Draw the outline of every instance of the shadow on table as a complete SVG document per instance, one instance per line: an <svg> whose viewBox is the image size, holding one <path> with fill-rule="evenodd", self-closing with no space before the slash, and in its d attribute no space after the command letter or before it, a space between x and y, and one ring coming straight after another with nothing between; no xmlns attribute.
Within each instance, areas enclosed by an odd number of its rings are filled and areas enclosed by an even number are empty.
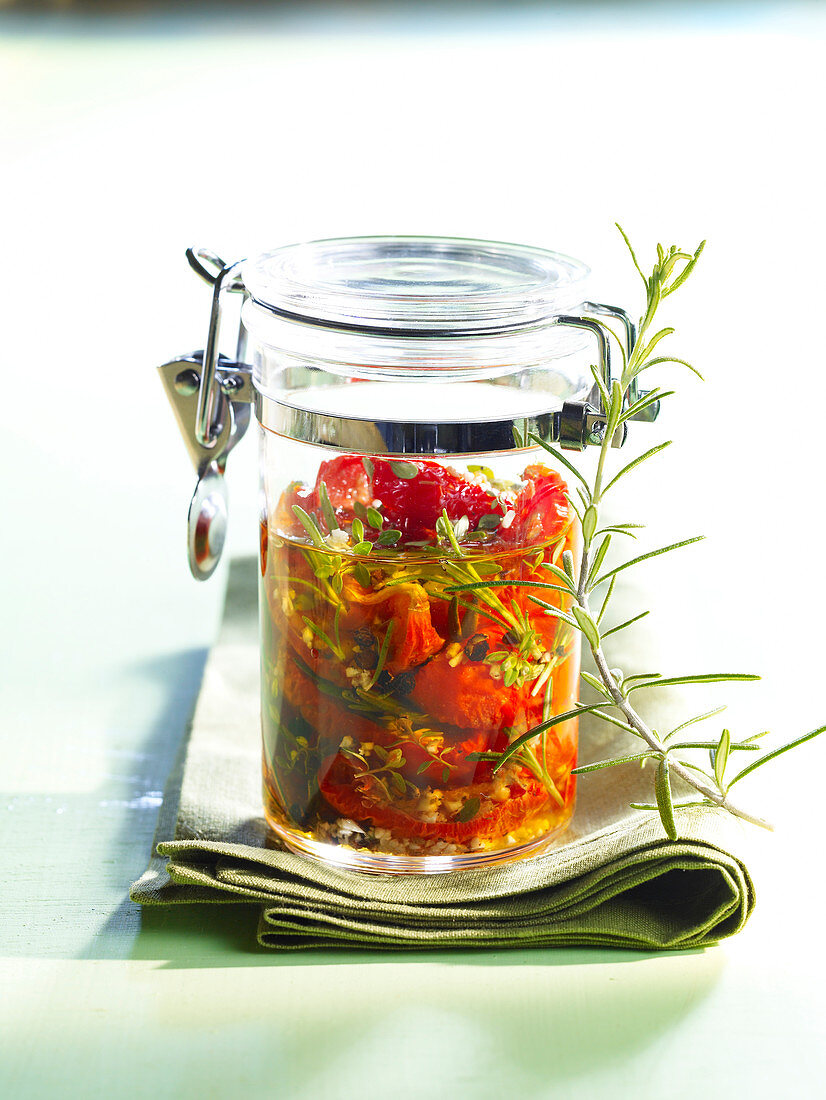
<svg viewBox="0 0 826 1100"><path fill-rule="evenodd" d="M578 949L373 952L340 950L274 953L254 949L255 907L232 905L145 912L141 934L134 944L133 959L161 961L161 970L188 970L175 980L219 990L225 1019L255 1004L257 1021L266 1031L284 1095L339 1095L328 1090L358 1067L374 1064L378 1051L398 1051L399 1074L413 1071L410 1041L427 1043L427 1058L421 1069L422 1096L431 1091L429 1076L436 1066L450 1067L451 1080L508 1082L507 1091L495 1095L547 1095L548 1084L577 1083L605 1072L621 1072L623 1065L669 1039L713 992L726 961L722 950L664 953ZM196 1008L190 1027L215 1027L215 1003ZM259 1041L235 1031L254 1059Z"/></svg>
<svg viewBox="0 0 826 1100"><path fill-rule="evenodd" d="M145 870L152 847L161 800L176 758L184 741L200 687L208 650L199 649L168 655L137 666L133 671L138 690L145 690L146 683L161 683L167 691L147 738L139 747L140 774L132 777L133 785L123 798L107 790L94 799L101 818L100 828L103 833L107 825L103 817L114 818L109 858L100 861L100 887L122 891L123 899L80 955L89 958L128 958L133 938L141 928L141 908L128 898L131 883ZM116 715L111 722L116 726L120 717Z"/></svg>

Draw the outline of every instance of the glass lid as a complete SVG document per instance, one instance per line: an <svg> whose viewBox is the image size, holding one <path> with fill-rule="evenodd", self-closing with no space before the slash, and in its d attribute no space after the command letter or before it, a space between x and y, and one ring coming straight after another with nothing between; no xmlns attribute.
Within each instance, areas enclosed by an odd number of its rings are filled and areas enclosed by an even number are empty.
<svg viewBox="0 0 826 1100"><path fill-rule="evenodd" d="M519 245L459 238L376 236L324 240L282 247L246 262L243 271L243 281L256 303L286 317L378 332L390 330L418 335L507 329L573 311L586 299L585 281L590 269L578 261L551 251Z"/></svg>

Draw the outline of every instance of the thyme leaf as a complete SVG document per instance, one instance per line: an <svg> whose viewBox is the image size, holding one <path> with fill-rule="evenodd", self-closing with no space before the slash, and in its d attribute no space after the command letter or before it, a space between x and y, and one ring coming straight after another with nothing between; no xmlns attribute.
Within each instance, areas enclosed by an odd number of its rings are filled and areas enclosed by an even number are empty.
<svg viewBox="0 0 826 1100"><path fill-rule="evenodd" d="M414 463L407 461L391 461L390 465L391 469L395 476L401 479L407 480L415 478L419 472L418 468Z"/></svg>

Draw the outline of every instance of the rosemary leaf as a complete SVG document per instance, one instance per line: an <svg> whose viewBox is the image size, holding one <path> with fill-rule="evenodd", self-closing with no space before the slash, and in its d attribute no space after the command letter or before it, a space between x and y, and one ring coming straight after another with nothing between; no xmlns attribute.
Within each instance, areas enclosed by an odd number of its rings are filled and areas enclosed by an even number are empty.
<svg viewBox="0 0 826 1100"><path fill-rule="evenodd" d="M617 625L606 631L602 632L602 636L603 640L608 637L622 630L643 618L647 616L650 612L646 610L627 620L622 623Z"/></svg>
<svg viewBox="0 0 826 1100"><path fill-rule="evenodd" d="M669 765L667 758L663 756L658 767L655 782L655 792L658 810L666 833L670 840L675 841L678 835L675 821L673 800L670 782Z"/></svg>
<svg viewBox="0 0 826 1100"><path fill-rule="evenodd" d="M568 506L573 512L581 524L582 522L582 512L569 491L565 495ZM580 490L578 490L578 495L586 508L587 504L584 500L584 493Z"/></svg>
<svg viewBox="0 0 826 1100"><path fill-rule="evenodd" d="M619 471L603 489L603 495L609 491L623 476L647 460L670 446L672 441L666 441L650 449L630 462Z"/></svg>
<svg viewBox="0 0 826 1100"><path fill-rule="evenodd" d="M714 753L713 766L715 779L719 788L724 791L724 782L725 770L731 750L731 742L730 731L726 728L724 728L721 735L720 740Z"/></svg>
<svg viewBox="0 0 826 1100"><path fill-rule="evenodd" d="M602 703L579 705L574 709L555 716L549 720L539 724L515 739L498 757L498 761L493 770L495 774L515 753L544 731L587 712L592 711L606 704Z"/></svg>
<svg viewBox="0 0 826 1100"><path fill-rule="evenodd" d="M582 530L583 536L586 546L590 546L596 530L598 519L598 514L596 509L593 505L589 505L586 509L582 517Z"/></svg>
<svg viewBox="0 0 826 1100"><path fill-rule="evenodd" d="M688 718L678 726L676 726L667 734L663 738L664 742L670 740L675 734L679 734L682 730L694 725L698 722L705 722L705 718L715 718L719 714L723 714L726 708L725 706L717 706L711 711L706 711L705 714L697 714L692 718Z"/></svg>
<svg viewBox="0 0 826 1100"><path fill-rule="evenodd" d="M601 681L585 670L581 670L580 677L590 686L601 694L606 699L613 702L612 696L605 685Z"/></svg>
<svg viewBox="0 0 826 1100"><path fill-rule="evenodd" d="M583 774L626 763L630 763L639 762L645 759L658 755L654 750L642 752L601 761L591 764L578 766L572 769L572 774Z"/></svg>
<svg viewBox="0 0 826 1100"><path fill-rule="evenodd" d="M826 732L826 725L821 727L799 737L767 753L744 768L729 782L729 789L737 782L764 764L794 748Z"/></svg>
<svg viewBox="0 0 826 1100"><path fill-rule="evenodd" d="M647 683L636 684L629 688L627 694L643 688L670 686L686 684L697 684L719 682L754 681L759 680L760 676L752 674L726 673L715 673L711 674L703 674L665 678L661 678Z"/></svg>
<svg viewBox="0 0 826 1100"><path fill-rule="evenodd" d="M653 366L669 362L678 364L686 367L691 371L702 381L704 381L703 375L689 362L680 358L669 356L660 356L646 361L639 369L637 373L639 374Z"/></svg>
<svg viewBox="0 0 826 1100"><path fill-rule="evenodd" d="M645 363L651 353L660 341L670 335L675 331L673 327L664 327L652 336L649 342L644 348L639 351L638 360ZM640 367L633 373L639 373Z"/></svg>
<svg viewBox="0 0 826 1100"><path fill-rule="evenodd" d="M590 370L599 391L606 407L610 401L610 395L600 372L596 366L591 365ZM624 348L623 350L623 357L625 357Z"/></svg>
<svg viewBox="0 0 826 1100"><path fill-rule="evenodd" d="M593 585L593 579L598 573L601 567L611 543L611 534L607 533L604 537L598 548L589 572L588 579L588 589L590 590Z"/></svg>
<svg viewBox="0 0 826 1100"><path fill-rule="evenodd" d="M616 578L615 574L611 579L611 580L596 620L597 624L600 624L610 601L614 589Z"/></svg>
<svg viewBox="0 0 826 1100"><path fill-rule="evenodd" d="M685 750L698 749L711 750L716 751L719 747L719 741L698 741L674 743L669 745L669 751L673 752ZM730 741L730 752L741 751L760 751L761 746L749 741L738 742Z"/></svg>
<svg viewBox="0 0 826 1100"><path fill-rule="evenodd" d="M314 544L320 549L327 550L328 548L323 536L315 521L305 510L298 505L292 505L293 512L307 532Z"/></svg>
<svg viewBox="0 0 826 1100"><path fill-rule="evenodd" d="M396 620L392 619L388 622L386 633L379 651L377 663L366 690L371 691L383 669L389 648L391 638L396 625Z"/></svg>
<svg viewBox="0 0 826 1100"><path fill-rule="evenodd" d="M664 297L672 293L682 285L692 272L707 242L703 240L698 247L682 271L669 286L662 291Z"/></svg>
<svg viewBox="0 0 826 1100"><path fill-rule="evenodd" d="M690 799L688 800L673 801L673 805L674 809L683 809L697 807L713 807L717 804L708 799ZM629 804L632 809L660 812L657 804L633 802Z"/></svg>
<svg viewBox="0 0 826 1100"><path fill-rule="evenodd" d="M317 637L340 659L344 656L337 648L325 632L310 619L306 616L302 616L303 621L313 634Z"/></svg>
<svg viewBox="0 0 826 1100"><path fill-rule="evenodd" d="M563 567L566 574L572 585L575 585L575 571L573 557L570 550L567 549L563 551L562 557Z"/></svg>
<svg viewBox="0 0 826 1100"><path fill-rule="evenodd" d="M531 588L549 590L560 590L559 586L553 585L548 582L512 580L490 580L450 585L445 591L453 593L467 591L480 591L491 588ZM570 589L566 587L563 591L570 592Z"/></svg>
<svg viewBox="0 0 826 1100"><path fill-rule="evenodd" d="M326 485L324 481L320 479L318 486L319 499L322 512L329 531L338 530L339 526L334 510L330 501Z"/></svg>
<svg viewBox="0 0 826 1100"><path fill-rule="evenodd" d="M591 646L594 650L598 649L600 645L600 638L599 631L596 624L589 614L576 604L572 608L572 612L579 628L585 636Z"/></svg>
<svg viewBox="0 0 826 1100"><path fill-rule="evenodd" d="M543 562L542 567L558 579L562 581L568 591L576 598L577 593L575 587L566 573L561 569L550 562Z"/></svg>
<svg viewBox="0 0 826 1100"><path fill-rule="evenodd" d="M627 723L611 715L607 714L600 710L596 710L592 714L601 720L613 725L629 733L636 735L637 731Z"/></svg>
<svg viewBox="0 0 826 1100"><path fill-rule="evenodd" d="M547 443L535 434L531 434L530 438L533 442L541 447L578 479L584 488L589 500L591 499L591 490L586 479L573 463L559 450Z"/></svg>
<svg viewBox="0 0 826 1100"><path fill-rule="evenodd" d="M596 587L613 576L626 569L636 565L644 561L682 547L704 540L705 536L697 536L641 555L612 569L604 574L594 582L594 587Z"/></svg>
<svg viewBox="0 0 826 1100"><path fill-rule="evenodd" d="M333 628L337 651L343 655L343 651L341 646L340 629L340 620L343 607L343 603L339 603L335 610Z"/></svg>
<svg viewBox="0 0 826 1100"><path fill-rule="evenodd" d="M545 588L549 591L559 592L567 596L570 596L570 590L560 585L557 585L546 583ZM526 582L514 582L513 587L521 587L523 583L528 583ZM547 607L552 605L545 604L541 601L535 600L539 605Z"/></svg>
<svg viewBox="0 0 826 1100"><path fill-rule="evenodd" d="M449 542L457 557L463 557L464 554L457 540L454 526L449 517L446 509L443 509L440 519L442 532Z"/></svg>
<svg viewBox="0 0 826 1100"><path fill-rule="evenodd" d="M627 407L623 414L622 419L626 421L634 418L636 414L658 401L661 401L669 397L674 395L675 391L661 391L656 389L649 392Z"/></svg>
<svg viewBox="0 0 826 1100"><path fill-rule="evenodd" d="M621 235L627 247L634 265L642 280L647 289L648 285L648 281L641 268L629 239L622 226L617 221L615 224Z"/></svg>
<svg viewBox="0 0 826 1100"><path fill-rule="evenodd" d="M528 600L532 603L542 608L548 616L556 618L575 629L580 629L578 622L569 615L552 605L533 596L528 596Z"/></svg>

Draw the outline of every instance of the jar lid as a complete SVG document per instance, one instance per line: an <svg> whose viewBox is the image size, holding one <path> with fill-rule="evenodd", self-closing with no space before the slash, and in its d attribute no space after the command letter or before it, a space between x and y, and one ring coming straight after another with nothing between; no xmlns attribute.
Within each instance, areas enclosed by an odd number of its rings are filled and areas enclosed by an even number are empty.
<svg viewBox="0 0 826 1100"><path fill-rule="evenodd" d="M584 284L590 269L575 259L539 248L480 240L439 237L370 236L316 241L282 247L247 261L242 271L245 287L257 304L287 318L376 333L409 333L416 336L502 331L535 323L574 310L586 297Z"/></svg>

